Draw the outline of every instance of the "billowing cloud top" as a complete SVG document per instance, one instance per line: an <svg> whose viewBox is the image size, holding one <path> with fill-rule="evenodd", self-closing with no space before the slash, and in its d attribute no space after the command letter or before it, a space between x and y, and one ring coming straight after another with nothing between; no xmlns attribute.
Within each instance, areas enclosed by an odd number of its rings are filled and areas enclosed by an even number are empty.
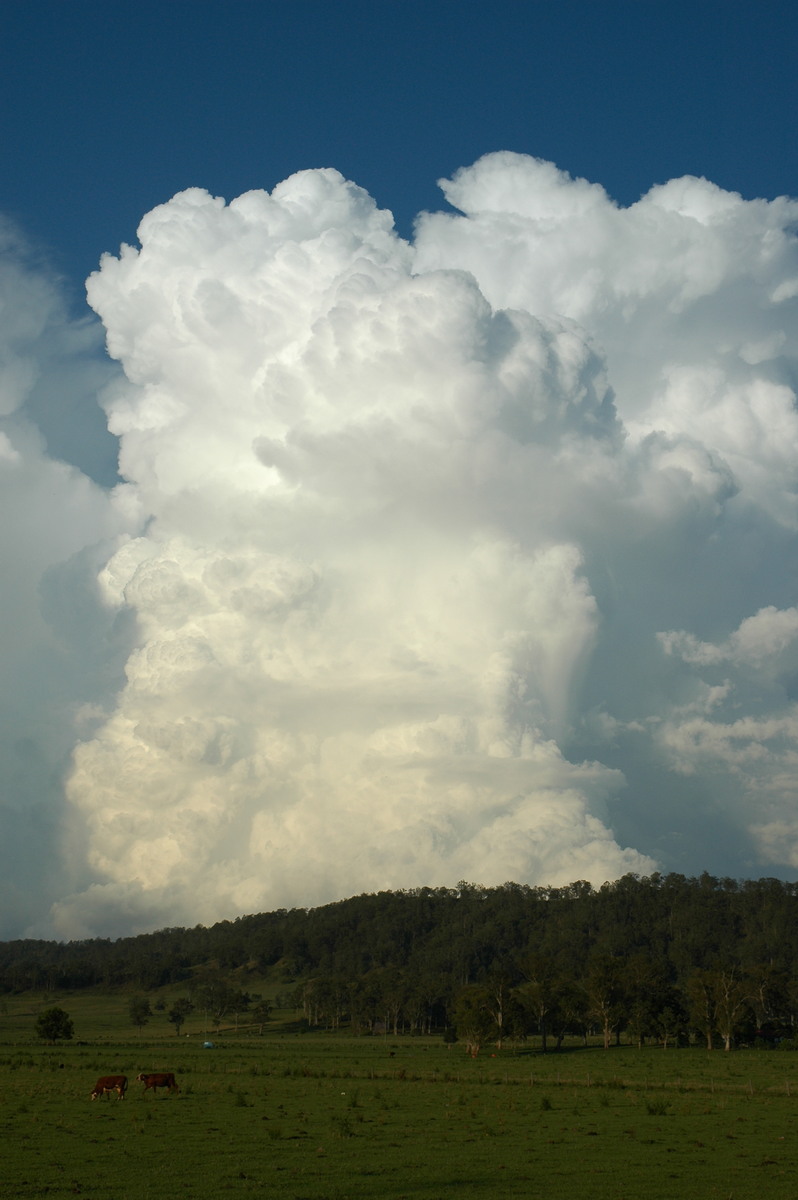
<svg viewBox="0 0 798 1200"><path fill-rule="evenodd" d="M600 189L532 158L494 153L441 185L456 213L423 214L409 246L367 194L332 170L308 171L227 204L197 188L181 193L143 218L139 249L104 258L87 291L125 375L104 391L109 427L119 439L121 476L111 507L122 534L97 577L107 618L136 617L123 684L75 751L67 786L70 845L86 845L88 882L54 907L50 926L62 937L201 921L279 906L314 904L360 891L457 881L600 882L627 872L726 865L732 874L798 864L798 820L792 794L798 637L794 588L798 430L795 402L797 276L794 201L748 202L698 178L672 181L623 211Z"/></svg>

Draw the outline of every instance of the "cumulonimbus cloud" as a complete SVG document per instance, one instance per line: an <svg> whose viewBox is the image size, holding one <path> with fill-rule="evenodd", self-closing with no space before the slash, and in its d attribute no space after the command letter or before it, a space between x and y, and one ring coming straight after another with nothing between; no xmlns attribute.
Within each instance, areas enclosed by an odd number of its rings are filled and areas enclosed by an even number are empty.
<svg viewBox="0 0 798 1200"><path fill-rule="evenodd" d="M136 616L124 685L75 752L67 789L72 837L85 843L93 883L54 907L52 927L65 936L216 918L276 906L316 903L361 891L457 881L595 882L664 864L678 807L667 807L689 770L700 779L707 824L721 806L729 841L756 863L798 863L798 853L770 835L792 802L781 781L794 747L792 685L764 664L769 647L795 639L792 574L783 563L796 538L795 311L798 279L793 200L747 202L700 179L675 180L622 210L600 189L523 155L489 155L442 185L457 213L423 214L408 245L367 194L332 170L308 171L227 204L197 188L180 194L143 218L137 248L104 259L87 290L125 375L105 391L109 428L120 439L120 483L112 501L124 533L97 578L106 612ZM739 755L733 722L751 714L745 735L758 754Z"/></svg>
<svg viewBox="0 0 798 1200"><path fill-rule="evenodd" d="M108 477L108 457L96 392L109 379L109 366L101 360L102 332L95 320L70 316L58 283L11 223L0 218L0 554L0 612L0 826L0 936L18 936L60 896L91 879L83 870L83 856L64 853L63 779L75 740L75 709L108 695L109 681L118 682L121 650L108 611L97 604L93 578L123 528L104 488L88 476ZM84 472L63 456L78 444Z"/></svg>

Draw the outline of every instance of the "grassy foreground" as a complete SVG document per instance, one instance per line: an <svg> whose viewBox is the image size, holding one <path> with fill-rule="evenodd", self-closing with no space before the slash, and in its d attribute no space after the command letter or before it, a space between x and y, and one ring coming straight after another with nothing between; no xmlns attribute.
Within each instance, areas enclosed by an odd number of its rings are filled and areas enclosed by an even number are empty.
<svg viewBox="0 0 798 1200"><path fill-rule="evenodd" d="M580 1047L543 1057L533 1046L468 1059L460 1046L419 1038L353 1038L310 1033L226 1034L206 1051L201 1030L178 1038L145 1027L140 1037L97 997L98 1020L89 1026L90 1004L76 1022L76 1041L49 1047L35 1041L31 1011L21 1006L0 1017L0 1117L3 1197L76 1196L136 1200L167 1196L191 1199L261 1195L280 1200L442 1200L446 1196L542 1200L796 1200L798 1167L794 1130L798 1109L798 1053L766 1052ZM97 1076L123 1072L131 1079L127 1100L88 1100ZM163 1069L176 1072L181 1094L143 1095L135 1074ZM76 1018L78 1005L64 999L61 1003Z"/></svg>

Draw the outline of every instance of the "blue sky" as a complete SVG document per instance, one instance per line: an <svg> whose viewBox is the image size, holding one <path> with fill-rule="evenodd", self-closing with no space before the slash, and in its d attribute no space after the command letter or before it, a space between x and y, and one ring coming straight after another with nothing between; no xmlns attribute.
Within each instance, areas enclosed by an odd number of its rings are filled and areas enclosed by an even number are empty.
<svg viewBox="0 0 798 1200"><path fill-rule="evenodd" d="M141 215L185 186L198 185L227 198L273 184L302 168L333 165L393 211L402 234L409 234L416 212L442 204L435 181L492 150L508 149L549 159L568 172L601 182L622 205L633 202L653 184L686 174L702 175L748 198L795 193L798 162L793 120L797 100L795 12L792 4L644 3L417 2L413 0L237 2L227 5L198 0L43 3L31 0L4 5L0 63L0 105L4 154L0 207L52 253L57 266L79 285L104 252L133 239Z"/></svg>
<svg viewBox="0 0 798 1200"><path fill-rule="evenodd" d="M427 2L12 2L0 19L0 556L0 936L108 936L420 884L603 881L630 871L798 878L798 403L798 154L794 132L798 17L788 4Z"/></svg>

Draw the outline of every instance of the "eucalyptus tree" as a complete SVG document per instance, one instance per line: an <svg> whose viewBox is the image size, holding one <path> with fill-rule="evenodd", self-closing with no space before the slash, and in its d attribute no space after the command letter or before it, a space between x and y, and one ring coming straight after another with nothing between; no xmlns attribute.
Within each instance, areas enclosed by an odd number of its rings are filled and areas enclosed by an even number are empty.
<svg viewBox="0 0 798 1200"><path fill-rule="evenodd" d="M152 1015L152 1012L149 1000L143 997L138 996L134 996L130 1001L128 1008L129 1015L132 1023L137 1026L140 1032L143 1027Z"/></svg>
<svg viewBox="0 0 798 1200"><path fill-rule="evenodd" d="M454 1000L452 1019L458 1040L464 1042L468 1053L472 1058L476 1058L482 1045L495 1032L496 1026L488 1008L488 996L485 988L475 984L470 984L460 989Z"/></svg>
<svg viewBox="0 0 798 1200"><path fill-rule="evenodd" d="M617 1032L626 1013L626 990L624 986L623 967L621 960L605 955L599 955L594 958L589 965L585 983L588 999L588 1012L601 1028L604 1048L609 1049L612 1032Z"/></svg>
<svg viewBox="0 0 798 1200"><path fill-rule="evenodd" d="M179 1036L183 1025L187 1017L194 1009L194 1004L186 997L176 999L167 1015L167 1019L175 1026L177 1036Z"/></svg>

